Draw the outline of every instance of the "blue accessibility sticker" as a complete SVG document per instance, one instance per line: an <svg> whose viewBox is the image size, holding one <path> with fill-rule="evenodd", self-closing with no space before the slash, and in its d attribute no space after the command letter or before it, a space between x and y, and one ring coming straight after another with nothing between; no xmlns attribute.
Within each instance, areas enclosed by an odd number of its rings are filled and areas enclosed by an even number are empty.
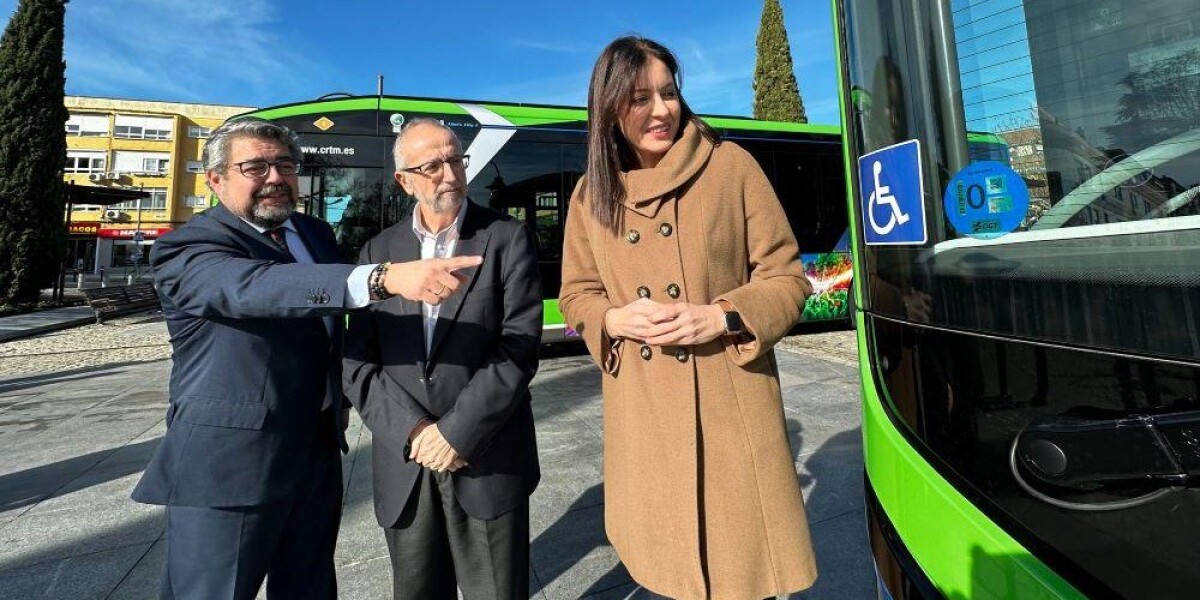
<svg viewBox="0 0 1200 600"><path fill-rule="evenodd" d="M927 240L926 223L919 141L914 139L881 149L862 156L858 159L859 171L860 206L863 217L864 240L867 245L909 245L924 244Z"/></svg>
<svg viewBox="0 0 1200 600"><path fill-rule="evenodd" d="M982 161L973 163L962 169L951 178L944 192L944 203L945 213L952 227L961 235L979 239L992 239L1011 233L1019 227L1026 216L1029 204L1029 194L1027 186L1021 176L1004 163L993 161Z"/></svg>

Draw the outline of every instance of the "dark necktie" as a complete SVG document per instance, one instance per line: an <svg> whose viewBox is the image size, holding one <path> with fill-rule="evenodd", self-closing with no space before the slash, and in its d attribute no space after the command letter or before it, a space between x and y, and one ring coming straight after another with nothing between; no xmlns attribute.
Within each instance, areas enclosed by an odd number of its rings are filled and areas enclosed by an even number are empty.
<svg viewBox="0 0 1200 600"><path fill-rule="evenodd" d="M265 232L275 244L279 250L283 252L290 259L295 260L287 245L285 229L283 226L270 229Z"/></svg>

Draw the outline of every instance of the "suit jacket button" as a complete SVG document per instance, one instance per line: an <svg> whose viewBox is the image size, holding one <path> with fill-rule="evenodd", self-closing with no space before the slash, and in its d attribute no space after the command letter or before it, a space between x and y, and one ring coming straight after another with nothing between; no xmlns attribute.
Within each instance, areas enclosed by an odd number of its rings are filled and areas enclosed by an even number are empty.
<svg viewBox="0 0 1200 600"><path fill-rule="evenodd" d="M671 236L673 232L673 228L671 224L665 222L660 224L659 228L659 232L663 237L667 237Z"/></svg>
<svg viewBox="0 0 1200 600"><path fill-rule="evenodd" d="M641 358L648 361L652 358L653 353L651 348L646 345L642 345L639 350Z"/></svg>
<svg viewBox="0 0 1200 600"><path fill-rule="evenodd" d="M627 232L626 238L630 244L637 244L640 239L640 233L636 229L632 229Z"/></svg>
<svg viewBox="0 0 1200 600"><path fill-rule="evenodd" d="M675 299L679 298L681 292L680 287L676 284L673 283L668 285L666 289L667 293L670 298Z"/></svg>
<svg viewBox="0 0 1200 600"><path fill-rule="evenodd" d="M676 350L675 354L675 358L681 363L687 362L689 357L689 353L687 349L681 347Z"/></svg>
<svg viewBox="0 0 1200 600"><path fill-rule="evenodd" d="M636 291L639 298L650 298L651 294L650 289L646 286L639 286Z"/></svg>

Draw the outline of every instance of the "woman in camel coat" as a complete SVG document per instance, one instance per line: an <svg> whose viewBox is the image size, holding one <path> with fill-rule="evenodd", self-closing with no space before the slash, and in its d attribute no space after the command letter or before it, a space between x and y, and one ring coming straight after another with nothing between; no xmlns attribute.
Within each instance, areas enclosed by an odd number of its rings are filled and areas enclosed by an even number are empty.
<svg viewBox="0 0 1200 600"><path fill-rule="evenodd" d="M754 600L809 588L817 574L801 495L786 434L773 345L795 324L811 287L804 277L794 236L769 183L753 157L733 143L715 143L716 135L690 112L678 92L678 63L667 48L644 38L626 37L609 44L596 64L589 93L589 169L572 197L566 226L560 307L569 325L579 331L603 372L605 516L606 533L632 577L652 592L680 599Z"/></svg>

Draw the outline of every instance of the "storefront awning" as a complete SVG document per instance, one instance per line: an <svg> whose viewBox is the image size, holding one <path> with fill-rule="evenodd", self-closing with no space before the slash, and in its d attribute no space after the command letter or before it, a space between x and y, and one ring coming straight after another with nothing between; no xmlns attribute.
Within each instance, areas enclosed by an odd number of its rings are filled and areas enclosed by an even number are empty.
<svg viewBox="0 0 1200 600"><path fill-rule="evenodd" d="M151 193L145 191L99 186L76 185L72 182L66 182L64 197L65 203L70 204L108 205L123 202L149 198Z"/></svg>

